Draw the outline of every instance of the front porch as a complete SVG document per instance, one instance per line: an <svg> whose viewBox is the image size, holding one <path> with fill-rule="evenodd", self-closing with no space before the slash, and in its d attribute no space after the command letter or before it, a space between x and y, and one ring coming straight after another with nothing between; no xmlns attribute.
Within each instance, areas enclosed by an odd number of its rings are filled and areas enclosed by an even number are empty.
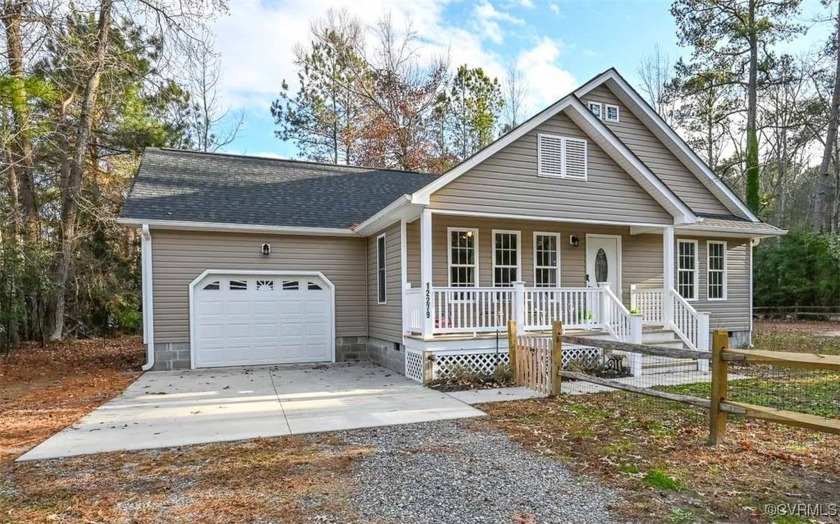
<svg viewBox="0 0 840 524"><path fill-rule="evenodd" d="M420 250L406 250L406 282L402 293L403 331L406 350L406 368L423 366L419 354L433 353L453 364L468 362L486 371L507 353L507 324L514 320L519 333L549 332L554 321L561 321L566 332L609 338L630 343L646 343L645 330L673 332L673 342L689 349L708 350L709 314L700 312L674 290L674 228L669 226L569 223L435 213L427 208L418 220L404 225L408 245L420 245ZM644 363L640 360L629 362L633 375L641 375ZM497 355L489 359L481 355Z"/></svg>

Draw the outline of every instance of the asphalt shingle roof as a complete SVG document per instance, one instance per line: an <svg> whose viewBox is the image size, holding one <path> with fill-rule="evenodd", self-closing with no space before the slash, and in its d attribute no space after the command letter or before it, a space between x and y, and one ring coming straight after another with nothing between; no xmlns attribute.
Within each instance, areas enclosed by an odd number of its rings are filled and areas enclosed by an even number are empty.
<svg viewBox="0 0 840 524"><path fill-rule="evenodd" d="M403 195L412 193L434 180L437 175L380 169L329 165L298 161L152 148L148 148L144 153L140 168L121 215L122 219L205 222L276 226L339 228L347 228L364 221Z"/></svg>
<svg viewBox="0 0 840 524"><path fill-rule="evenodd" d="M733 215L699 214L698 216L702 218L702 226L724 230L753 231L757 233L762 232L771 233L783 233L784 230L770 224L762 222L753 222L744 218Z"/></svg>

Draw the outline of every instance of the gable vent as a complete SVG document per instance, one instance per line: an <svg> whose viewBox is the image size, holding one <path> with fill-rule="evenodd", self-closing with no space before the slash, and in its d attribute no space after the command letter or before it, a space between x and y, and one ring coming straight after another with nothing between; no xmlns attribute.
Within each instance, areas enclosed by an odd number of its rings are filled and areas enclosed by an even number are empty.
<svg viewBox="0 0 840 524"><path fill-rule="evenodd" d="M543 176L587 180L587 147L586 140L552 135L539 134L538 139L538 175Z"/></svg>

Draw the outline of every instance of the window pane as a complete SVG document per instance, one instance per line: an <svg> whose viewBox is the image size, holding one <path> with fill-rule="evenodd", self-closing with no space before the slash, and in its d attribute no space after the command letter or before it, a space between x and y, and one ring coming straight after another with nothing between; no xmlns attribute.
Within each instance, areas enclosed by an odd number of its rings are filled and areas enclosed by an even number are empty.
<svg viewBox="0 0 840 524"><path fill-rule="evenodd" d="M229 283L229 289L232 290L247 290L247 281L243 280L231 280Z"/></svg>

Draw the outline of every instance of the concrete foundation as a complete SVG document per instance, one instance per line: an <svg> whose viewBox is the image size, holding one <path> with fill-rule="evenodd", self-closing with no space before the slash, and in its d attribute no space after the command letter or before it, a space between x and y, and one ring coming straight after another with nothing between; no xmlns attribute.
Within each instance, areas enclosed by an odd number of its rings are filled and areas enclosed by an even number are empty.
<svg viewBox="0 0 840 524"><path fill-rule="evenodd" d="M401 344L383 340L372 337L368 337L368 349L370 360L373 363L401 374L405 374L405 347Z"/></svg>

